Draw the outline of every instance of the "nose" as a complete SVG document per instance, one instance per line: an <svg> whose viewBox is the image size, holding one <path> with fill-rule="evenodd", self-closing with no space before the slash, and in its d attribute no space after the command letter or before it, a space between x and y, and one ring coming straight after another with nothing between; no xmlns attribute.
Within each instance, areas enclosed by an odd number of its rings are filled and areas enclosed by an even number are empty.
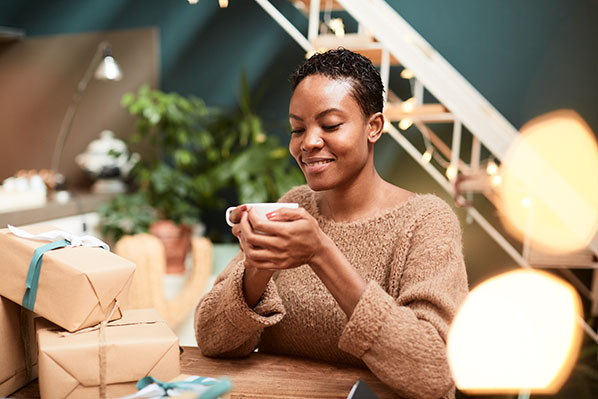
<svg viewBox="0 0 598 399"><path fill-rule="evenodd" d="M316 128L306 129L301 146L301 150L305 152L310 152L316 149L320 149L324 145L324 141L321 135L320 130Z"/></svg>

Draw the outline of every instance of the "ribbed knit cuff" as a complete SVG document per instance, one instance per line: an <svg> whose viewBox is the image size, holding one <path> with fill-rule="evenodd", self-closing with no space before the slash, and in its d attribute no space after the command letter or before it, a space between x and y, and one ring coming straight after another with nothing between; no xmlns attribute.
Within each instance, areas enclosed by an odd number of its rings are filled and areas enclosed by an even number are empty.
<svg viewBox="0 0 598 399"><path fill-rule="evenodd" d="M260 301L258 305L253 309L249 308L244 298L243 291L243 278L245 269L242 262L239 262L227 279L222 300L229 304L225 309L225 315L231 323L241 331L246 332L253 332L276 324L283 318L285 311L282 301L272 280L269 281Z"/></svg>
<svg viewBox="0 0 598 399"><path fill-rule="evenodd" d="M370 281L363 293L341 335L338 345L339 349L349 353L359 358L370 348L372 344L377 338L378 334L386 319L394 302L391 296L387 293L374 281Z"/></svg>

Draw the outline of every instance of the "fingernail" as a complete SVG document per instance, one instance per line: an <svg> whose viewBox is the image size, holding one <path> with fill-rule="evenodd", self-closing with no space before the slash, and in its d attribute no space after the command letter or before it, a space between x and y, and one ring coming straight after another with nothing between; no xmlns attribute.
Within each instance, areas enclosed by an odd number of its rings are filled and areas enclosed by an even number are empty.
<svg viewBox="0 0 598 399"><path fill-rule="evenodd" d="M266 216L269 220L270 219L276 216L276 211L272 211L272 212L266 214Z"/></svg>
<svg viewBox="0 0 598 399"><path fill-rule="evenodd" d="M243 205L238 208L242 211L246 211L247 210L247 206L245 205Z"/></svg>

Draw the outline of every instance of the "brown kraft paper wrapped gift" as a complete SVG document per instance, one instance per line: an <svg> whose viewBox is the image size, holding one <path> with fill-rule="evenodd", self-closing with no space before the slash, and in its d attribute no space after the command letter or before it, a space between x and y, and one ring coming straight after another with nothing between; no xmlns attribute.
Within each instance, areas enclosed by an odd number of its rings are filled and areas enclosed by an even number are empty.
<svg viewBox="0 0 598 399"><path fill-rule="evenodd" d="M104 376L106 384L105 391L106 397L113 398L132 394L136 392L136 381L148 375L164 381L169 380L180 374L179 348L177 337L153 308L140 310L125 310L122 318L107 324L105 328L105 359ZM41 398L91 398L100 396L100 356L99 325L73 333L69 333L44 320L39 319L36 323L39 357L39 383Z"/></svg>
<svg viewBox="0 0 598 399"><path fill-rule="evenodd" d="M62 248L49 251L43 255L36 298L33 310L39 315L70 331L74 331L89 326L97 324L105 319L111 308L112 303L117 300L122 304L127 298L135 267L133 263L102 248L78 246ZM0 229L0 249L3 259L0 263L0 294L16 303L21 304L26 288L26 280L29 267L34 251L48 242L18 237L6 229ZM22 229L34 235L58 229L48 225L23 227ZM120 308L114 314L114 319L121 317Z"/></svg>
<svg viewBox="0 0 598 399"><path fill-rule="evenodd" d="M33 326L33 313L25 309L3 297L0 297L0 397L6 397L19 389L37 377L37 353L35 345L35 332ZM21 320L21 316L20 312L24 312L23 323ZM27 363L31 368L28 374L27 369ZM24 340L28 340L26 348L24 344ZM29 356L29 363L27 361L26 356ZM22 332L21 328L27 329Z"/></svg>

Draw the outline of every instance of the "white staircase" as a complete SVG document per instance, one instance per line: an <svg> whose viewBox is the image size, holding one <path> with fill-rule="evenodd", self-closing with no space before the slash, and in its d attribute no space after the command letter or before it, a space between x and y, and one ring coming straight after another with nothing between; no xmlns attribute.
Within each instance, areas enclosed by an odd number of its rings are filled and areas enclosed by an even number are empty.
<svg viewBox="0 0 598 399"><path fill-rule="evenodd" d="M486 165L479 159L483 147L491 153L490 159L502 160L518 134L517 130L456 70L388 4L382 0L302 0L293 2L309 19L307 38L300 32L267 0L256 0L298 43L308 53L341 46L365 55L379 66L384 86L388 88L390 65L402 65L412 86L413 98L403 102L390 91L385 109L388 133L448 192L455 197L457 205L467 205L468 218L474 220L522 267L548 267L561 269L563 273L592 303L592 315L598 314L598 266L593 255L598 255L598 238L594 239L588 250L557 259L543 257L525 244L519 252L471 205L474 193L483 193L492 201L492 185L493 173L486 173ZM332 32L330 12L342 9L346 10L359 24L358 33ZM452 142L450 148L430 129L429 123L449 123L453 125ZM418 128L426 144L426 151L420 151L398 130L407 128L412 124ZM469 162L461 160L461 145L462 125L474 136ZM592 285L589 289L570 272L569 268L594 268ZM424 104L424 89L432 94L440 103ZM580 318L585 331L598 343L598 334ZM438 167L429 161L435 155Z"/></svg>

